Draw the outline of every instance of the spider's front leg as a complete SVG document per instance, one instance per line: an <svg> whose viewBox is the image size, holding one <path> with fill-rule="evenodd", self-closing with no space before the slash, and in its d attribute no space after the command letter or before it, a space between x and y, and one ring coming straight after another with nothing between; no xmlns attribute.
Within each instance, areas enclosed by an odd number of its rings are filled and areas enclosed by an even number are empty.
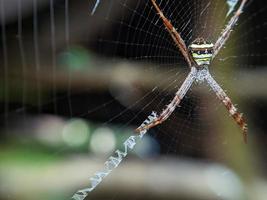
<svg viewBox="0 0 267 200"><path fill-rule="evenodd" d="M183 98L186 94L190 88L192 84L195 80L196 79L197 69L194 67L192 67L190 72L180 88L176 93L173 99L161 113L160 115L155 118L155 119L148 122L149 123L144 123L139 127L135 130L136 132L141 133L141 132L149 130L151 128L156 126L160 124L169 118L169 117L180 103Z"/></svg>
<svg viewBox="0 0 267 200"><path fill-rule="evenodd" d="M233 104L231 100L220 86L213 78L208 72L206 79L207 82L215 93L216 93L217 96L225 106L230 114L238 125L239 125L243 132L243 138L245 143L247 143L247 125L244 118L243 119L243 115L237 111L237 109Z"/></svg>
<svg viewBox="0 0 267 200"><path fill-rule="evenodd" d="M177 31L173 25L171 23L165 16L158 5L157 6L156 0L151 0L151 1L157 12L162 20L164 25L174 41L177 46L187 62L190 68L192 65L196 65L196 64L190 53L189 54L188 49L184 41L181 36Z"/></svg>
<svg viewBox="0 0 267 200"><path fill-rule="evenodd" d="M228 39L233 29L237 22L239 17L243 11L244 7L248 0L242 0L242 1L238 9L235 13L233 17L230 20L222 32L220 36L216 42L214 46L214 49L213 58L217 55Z"/></svg>

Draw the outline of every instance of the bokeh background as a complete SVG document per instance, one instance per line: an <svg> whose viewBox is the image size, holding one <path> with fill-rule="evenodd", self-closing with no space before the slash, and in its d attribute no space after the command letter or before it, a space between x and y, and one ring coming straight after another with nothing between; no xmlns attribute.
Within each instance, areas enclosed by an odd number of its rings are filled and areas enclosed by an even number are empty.
<svg viewBox="0 0 267 200"><path fill-rule="evenodd" d="M160 112L171 99L189 71L185 62L158 17L150 1L138 0L102 0L94 15L90 15L96 1L72 0L0 0L1 37L0 44L0 200L58 200L69 199L77 190L90 186L90 177L97 171L103 169L105 160L117 149L122 149L124 140L134 134L134 129L142 123L153 110ZM267 94L266 79L267 31L266 27L267 6L264 0L249 0L245 10L225 47L213 62L210 71L236 104L247 120L249 131L249 141L247 145L243 143L241 132L209 87L195 84L172 116L163 124L150 130L118 168L112 172L86 199L128 199L132 200L151 199L187 199L206 200L210 199L257 200L267 200L267 153L266 149L267 139L266 130ZM160 6L188 44L198 35L215 42L229 18L225 16L229 9L225 0L192 0L188 1L158 0Z"/></svg>

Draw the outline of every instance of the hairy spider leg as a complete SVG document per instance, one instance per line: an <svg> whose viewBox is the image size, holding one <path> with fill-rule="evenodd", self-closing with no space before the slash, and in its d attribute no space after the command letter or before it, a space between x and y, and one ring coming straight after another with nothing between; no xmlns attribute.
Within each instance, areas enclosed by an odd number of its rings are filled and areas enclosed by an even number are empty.
<svg viewBox="0 0 267 200"><path fill-rule="evenodd" d="M238 9L228 23L222 32L220 36L216 42L214 46L214 49L213 58L217 55L228 39L231 33L239 18L239 17L243 11L245 5L247 1L248 0L242 0L242 1Z"/></svg>
<svg viewBox="0 0 267 200"><path fill-rule="evenodd" d="M190 88L192 84L195 80L196 79L197 69L194 67L192 67L190 72L186 78L182 85L176 93L173 99L172 100L167 106L156 119L147 124L136 129L135 131L139 133L145 130L149 130L151 128L156 126L160 124L169 118L169 116L173 113L175 109L180 103L183 98L186 94Z"/></svg>
<svg viewBox="0 0 267 200"><path fill-rule="evenodd" d="M206 77L207 81L215 92L216 94L226 107L231 115L239 126L240 126L243 131L243 135L245 143L247 143L247 125L241 113L240 114L232 103L230 99L213 78L212 78L208 72L208 76ZM199 66L196 62L186 46L184 41L168 19L164 15L157 4L156 5L156 0L151 0L153 5L156 9L160 17L163 21L164 25L170 34L191 68L194 66L196 67ZM222 32L221 35L216 42L214 46L212 58L211 61L215 57L228 39L230 35L233 28L237 22L239 17L240 16L247 1L248 0L242 0L241 4ZM141 130L148 129L157 125L161 123L167 119L171 114L174 110L172 106L175 101L178 106L181 100L181 99L177 94L172 101L156 120L152 122L141 128L136 129L137 132Z"/></svg>
<svg viewBox="0 0 267 200"><path fill-rule="evenodd" d="M206 80L209 85L216 94L219 99L225 106L230 114L238 125L239 125L242 130L244 142L247 143L247 125L244 118L243 119L243 114L238 112L236 107L233 104L231 100L220 86L213 78L209 73L208 73L206 77Z"/></svg>
<svg viewBox="0 0 267 200"><path fill-rule="evenodd" d="M181 36L177 31L173 25L171 23L164 15L160 8L159 7L156 2L156 0L151 0L151 1L157 12L162 20L164 25L173 39L175 43L184 57L187 62L190 68L193 64L196 65L196 64L192 56L188 51L188 49L184 41Z"/></svg>

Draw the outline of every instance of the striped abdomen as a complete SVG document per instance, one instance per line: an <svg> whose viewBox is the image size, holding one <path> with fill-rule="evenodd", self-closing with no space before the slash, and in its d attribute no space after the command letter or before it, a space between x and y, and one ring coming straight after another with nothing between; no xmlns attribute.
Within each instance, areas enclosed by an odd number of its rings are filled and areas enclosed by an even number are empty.
<svg viewBox="0 0 267 200"><path fill-rule="evenodd" d="M206 42L204 39L201 39L199 38L193 42L189 47L190 50L193 58L199 66L204 65L209 65L211 60L213 56L213 46L215 46L211 43Z"/></svg>

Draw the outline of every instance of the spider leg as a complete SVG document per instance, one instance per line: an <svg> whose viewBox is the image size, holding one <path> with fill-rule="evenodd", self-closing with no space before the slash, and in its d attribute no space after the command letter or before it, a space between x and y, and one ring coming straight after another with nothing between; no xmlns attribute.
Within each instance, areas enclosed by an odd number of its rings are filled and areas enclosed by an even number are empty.
<svg viewBox="0 0 267 200"><path fill-rule="evenodd" d="M151 0L151 1L157 12L162 20L164 25L168 31L175 43L178 47L180 51L191 68L192 64L193 64L197 65L196 64L190 53L189 54L188 49L184 41L181 36L177 31L173 25L171 23L165 16L159 7L156 2L156 0Z"/></svg>
<svg viewBox="0 0 267 200"><path fill-rule="evenodd" d="M190 88L196 77L197 71L195 67L192 67L190 72L186 78L182 85L176 93L173 99L172 100L161 113L159 116L155 117L155 119L150 121L147 123L143 123L143 125L142 125L135 130L136 132L141 133L141 132L149 130L151 128L156 126L160 124L169 118L169 117L180 103L183 98L186 94Z"/></svg>
<svg viewBox="0 0 267 200"><path fill-rule="evenodd" d="M243 115L237 111L237 109L233 104L231 100L220 86L213 78L209 73L208 73L206 77L206 80L209 85L216 94L217 96L220 100L225 106L230 114L238 125L239 125L243 132L243 138L245 143L247 143L247 125L244 118L243 119Z"/></svg>
<svg viewBox="0 0 267 200"><path fill-rule="evenodd" d="M214 46L214 49L213 58L217 55L228 39L233 29L237 22L239 17L243 11L245 5L248 0L242 0L242 1L238 9L232 17L222 32L220 36L216 42Z"/></svg>

